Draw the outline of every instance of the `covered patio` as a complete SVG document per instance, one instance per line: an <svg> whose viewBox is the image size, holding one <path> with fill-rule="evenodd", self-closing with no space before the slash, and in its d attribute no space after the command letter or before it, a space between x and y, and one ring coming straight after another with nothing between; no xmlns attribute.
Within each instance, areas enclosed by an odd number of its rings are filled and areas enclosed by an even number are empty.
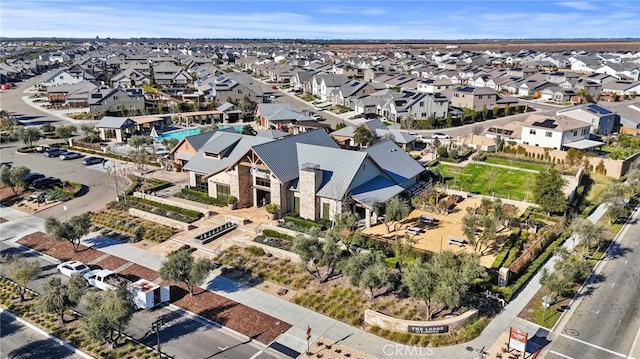
<svg viewBox="0 0 640 359"><path fill-rule="evenodd" d="M603 142L592 140L583 139L577 141L567 143L563 145L563 149L572 148L579 150L593 152L593 150L599 147L601 147L600 148L606 144Z"/></svg>

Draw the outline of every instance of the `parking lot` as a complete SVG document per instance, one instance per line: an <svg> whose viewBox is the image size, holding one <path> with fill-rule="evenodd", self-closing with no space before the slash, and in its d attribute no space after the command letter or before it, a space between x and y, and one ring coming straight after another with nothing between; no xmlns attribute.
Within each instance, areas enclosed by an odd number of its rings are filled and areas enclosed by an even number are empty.
<svg viewBox="0 0 640 359"><path fill-rule="evenodd" d="M21 154L14 151L23 144L16 142L4 144L0 148L0 156L3 162L8 162L13 166L24 166L35 172L65 180L81 183L86 186L86 193L65 203L67 210L66 214L61 204L39 212L36 215L42 218L53 216L60 218L69 217L89 211L97 210L107 203L116 199L114 179L107 176L101 165L86 166L82 164L82 158L63 160L57 157L49 158L40 153ZM124 188L125 182L119 181L120 189Z"/></svg>

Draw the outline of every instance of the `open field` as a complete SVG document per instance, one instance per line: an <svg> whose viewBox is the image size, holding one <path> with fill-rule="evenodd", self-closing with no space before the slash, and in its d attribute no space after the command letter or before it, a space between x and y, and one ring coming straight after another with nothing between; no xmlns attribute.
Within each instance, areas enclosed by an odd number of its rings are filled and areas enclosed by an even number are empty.
<svg viewBox="0 0 640 359"><path fill-rule="evenodd" d="M479 164L470 164L464 167L457 167L448 165L445 163L441 163L437 166L444 178L446 184L453 189L511 199L517 200L532 199L532 190L535 180L535 173L490 166Z"/></svg>

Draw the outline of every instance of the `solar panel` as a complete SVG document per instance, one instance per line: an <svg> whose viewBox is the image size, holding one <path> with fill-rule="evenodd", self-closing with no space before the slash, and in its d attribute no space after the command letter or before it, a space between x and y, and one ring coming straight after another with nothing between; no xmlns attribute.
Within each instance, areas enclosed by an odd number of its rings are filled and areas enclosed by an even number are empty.
<svg viewBox="0 0 640 359"><path fill-rule="evenodd" d="M558 125L556 124L554 119L546 119L542 122L534 122L533 125L534 126L552 129L555 129Z"/></svg>

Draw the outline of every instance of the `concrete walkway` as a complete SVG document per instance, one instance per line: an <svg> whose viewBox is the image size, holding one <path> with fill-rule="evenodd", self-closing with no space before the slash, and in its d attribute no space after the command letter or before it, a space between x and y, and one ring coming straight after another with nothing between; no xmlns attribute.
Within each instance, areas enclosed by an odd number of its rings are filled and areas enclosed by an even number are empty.
<svg viewBox="0 0 640 359"><path fill-rule="evenodd" d="M410 347L395 343L290 302L220 276L210 275L203 286L217 294L256 309L292 325L292 327L281 335L276 342L301 353L306 350L305 331L309 325L312 329L312 342L320 336L354 349L375 358L417 358L425 354ZM488 348L506 331L512 326L527 331L531 337L536 334L546 336L547 331L538 332L542 328L516 317L541 287L539 282L541 271L520 291L517 297L504 308L485 329L479 337L469 342L453 346L429 349L434 353L429 357L450 359L467 358L475 358L478 354L468 351L467 347L479 348L483 347ZM92 246L104 252L153 269L158 271L164 258L163 256L104 237L89 237L82 240L84 245ZM0 225L2 235L1 240L13 242L30 233L43 230L45 221L10 208L0 207L0 217L10 220ZM601 205L588 217L593 223L604 215L606 208ZM566 240L564 247L571 251L580 239ZM543 266L552 271L559 257L555 256Z"/></svg>

